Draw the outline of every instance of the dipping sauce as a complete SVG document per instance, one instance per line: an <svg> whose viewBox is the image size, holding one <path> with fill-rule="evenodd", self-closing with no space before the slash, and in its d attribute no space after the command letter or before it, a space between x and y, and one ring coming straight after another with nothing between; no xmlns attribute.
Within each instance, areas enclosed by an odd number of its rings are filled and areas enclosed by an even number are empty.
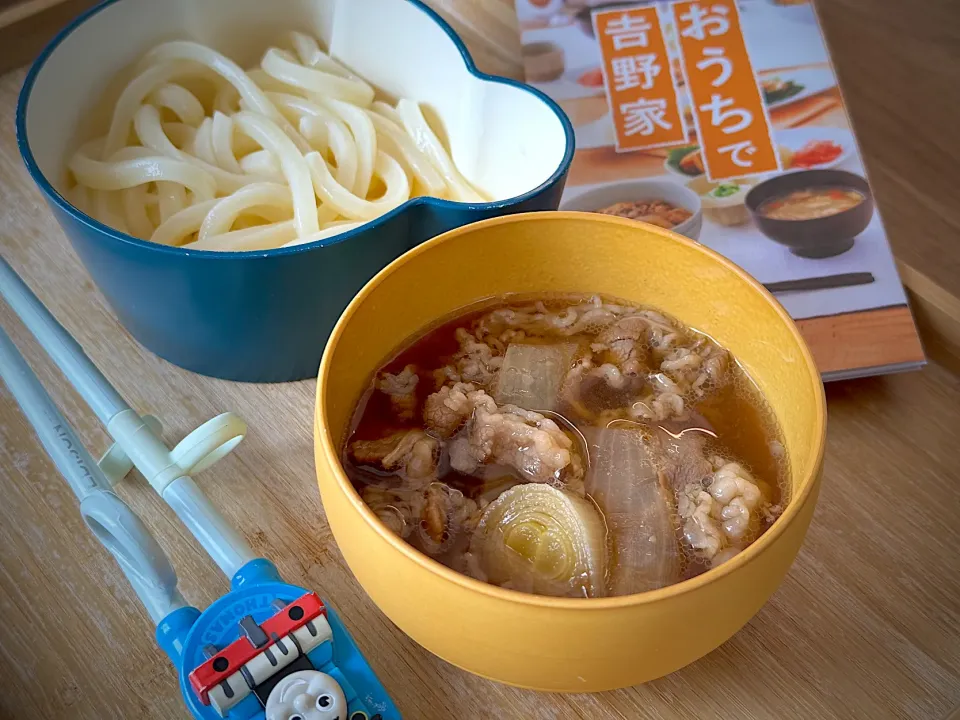
<svg viewBox="0 0 960 720"><path fill-rule="evenodd" d="M498 586L543 595L583 598L635 594L680 582L729 560L761 536L780 514L788 498L788 466L779 425L765 399L733 356L706 336L655 309L597 296L550 294L521 299L510 295L465 309L420 332L383 364L356 405L351 431L342 448L343 466L358 492L385 525L418 550L457 571Z"/></svg>
<svg viewBox="0 0 960 720"><path fill-rule="evenodd" d="M765 217L778 220L808 220L826 217L840 213L858 206L865 198L863 194L853 189L832 187L796 190L782 197L770 199L760 206L759 213Z"/></svg>
<svg viewBox="0 0 960 720"><path fill-rule="evenodd" d="M612 215L653 224L667 229L671 229L688 220L693 215L690 211L661 200L646 200L648 201L620 202L595 211L599 213Z"/></svg>

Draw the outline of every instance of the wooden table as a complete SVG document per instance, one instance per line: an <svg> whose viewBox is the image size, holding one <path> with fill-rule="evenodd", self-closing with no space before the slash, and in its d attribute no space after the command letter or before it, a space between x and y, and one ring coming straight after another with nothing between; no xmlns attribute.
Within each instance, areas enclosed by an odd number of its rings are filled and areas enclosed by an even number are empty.
<svg viewBox="0 0 960 720"><path fill-rule="evenodd" d="M957 466L960 422L960 378L936 363L919 373L829 385L829 448L820 503L804 548L782 587L747 627L717 651L678 673L641 687L596 695L544 695L498 685L461 672L428 654L392 626L355 583L330 535L316 489L312 458L313 382L271 386L238 385L191 375L147 354L126 334L103 303L21 165L14 142L13 113L23 70L0 77L0 244L9 260L136 409L166 418L165 437L172 442L215 413L230 408L251 422L251 433L232 456L198 478L214 502L291 581L321 590L341 613L407 719L506 718L565 720L569 718L960 718L960 471ZM0 718L172 719L185 718L172 667L154 644L150 622L114 563L82 525L74 498L40 448L11 398L4 390L0 406L0 659ZM960 19L954 0L902 4L896 0L833 0L820 6L881 206L899 256L926 284L917 298L939 356L948 360L960 278L960 212L954 198L960 185L959 112L955 91L960 79ZM152 491L133 481L120 492L147 521L171 556L189 600L203 607L228 588L225 580ZM482 69L516 76L520 71L513 6L506 0L435 2L463 33ZM0 318L90 448L105 448L106 434L4 305ZM690 622L709 622L709 608Z"/></svg>

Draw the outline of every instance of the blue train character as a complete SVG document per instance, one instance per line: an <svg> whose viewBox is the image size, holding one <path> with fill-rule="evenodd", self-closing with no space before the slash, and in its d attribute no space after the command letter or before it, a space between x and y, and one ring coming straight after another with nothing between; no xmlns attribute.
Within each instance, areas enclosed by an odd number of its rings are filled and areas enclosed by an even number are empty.
<svg viewBox="0 0 960 720"><path fill-rule="evenodd" d="M232 579L231 592L214 602L204 612L189 606L170 613L157 627L157 641L178 668L183 699L194 717L203 720L398 720L402 717L335 612L314 593L282 581L275 566L263 558L245 564Z"/></svg>

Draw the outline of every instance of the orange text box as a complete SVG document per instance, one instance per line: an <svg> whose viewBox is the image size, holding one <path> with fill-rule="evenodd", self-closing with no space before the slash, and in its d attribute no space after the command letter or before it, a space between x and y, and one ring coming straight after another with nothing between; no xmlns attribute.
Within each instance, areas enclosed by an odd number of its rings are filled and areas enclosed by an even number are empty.
<svg viewBox="0 0 960 720"><path fill-rule="evenodd" d="M676 88L657 11L655 7L641 7L594 12L593 18L595 33L600 45L605 88L615 128L617 152L681 144L686 141L686 133L679 110Z"/></svg>
<svg viewBox="0 0 960 720"><path fill-rule="evenodd" d="M779 157L772 139L770 123L744 40L736 0L682 0L672 4L686 82L691 98L707 176L712 181L763 174L780 169Z"/></svg>

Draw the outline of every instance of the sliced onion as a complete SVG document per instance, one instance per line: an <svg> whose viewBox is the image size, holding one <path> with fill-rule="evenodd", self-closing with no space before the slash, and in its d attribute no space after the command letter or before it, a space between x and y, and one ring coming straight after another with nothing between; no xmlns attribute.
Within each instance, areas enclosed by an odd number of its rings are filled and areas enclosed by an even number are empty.
<svg viewBox="0 0 960 720"><path fill-rule="evenodd" d="M590 501L542 483L518 485L504 492L486 508L472 539L470 551L475 569L484 581L522 591L555 596L598 597L604 595L605 530L602 518Z"/></svg>
<svg viewBox="0 0 960 720"><path fill-rule="evenodd" d="M511 343L507 348L498 378L495 399L499 405L511 404L533 411L555 411L558 405L560 390L577 349L576 344L540 345Z"/></svg>
<svg viewBox="0 0 960 720"><path fill-rule="evenodd" d="M652 590L672 584L679 579L680 559L678 543L671 517L673 510L668 494L661 486L659 475L646 448L642 433L636 429L589 429L585 434L588 440L591 461L585 489L598 505L605 518L611 547L609 581L611 595L626 595Z"/></svg>

